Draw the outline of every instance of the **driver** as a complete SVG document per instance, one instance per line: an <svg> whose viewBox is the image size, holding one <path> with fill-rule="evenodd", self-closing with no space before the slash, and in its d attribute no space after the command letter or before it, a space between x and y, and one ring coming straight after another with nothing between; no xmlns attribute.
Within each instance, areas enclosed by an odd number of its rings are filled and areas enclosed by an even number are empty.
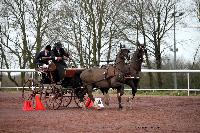
<svg viewBox="0 0 200 133"><path fill-rule="evenodd" d="M56 66L57 73L56 78L56 82L59 82L63 80L64 78L65 72L65 68L67 68L67 65L64 60L68 58L70 58L69 55L70 54L63 49L65 48L62 48L62 44L59 42L58 42L54 44L54 48L52 49L52 53L54 60L54 62Z"/></svg>

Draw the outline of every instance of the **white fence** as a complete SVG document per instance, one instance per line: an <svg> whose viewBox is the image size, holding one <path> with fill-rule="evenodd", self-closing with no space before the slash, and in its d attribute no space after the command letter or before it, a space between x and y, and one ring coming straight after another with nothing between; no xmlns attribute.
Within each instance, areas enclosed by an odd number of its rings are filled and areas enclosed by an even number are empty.
<svg viewBox="0 0 200 133"><path fill-rule="evenodd" d="M138 89L139 91L142 90L148 90L146 91L151 90L151 91L153 90L157 90L161 91L165 90L166 92L166 90L175 91L186 91L188 92L188 96L190 95L190 91L200 91L200 89L190 89L190 73L200 73L200 70L163 70L147 69L142 69L141 72L144 73L150 73L148 72L153 73L187 73L187 89ZM35 69L0 69L0 72L32 72L32 73L36 72ZM1 87L1 82L0 84L0 88L22 88L20 87ZM125 90L129 90L131 89L127 89ZM34 75L33 73L32 75Z"/></svg>

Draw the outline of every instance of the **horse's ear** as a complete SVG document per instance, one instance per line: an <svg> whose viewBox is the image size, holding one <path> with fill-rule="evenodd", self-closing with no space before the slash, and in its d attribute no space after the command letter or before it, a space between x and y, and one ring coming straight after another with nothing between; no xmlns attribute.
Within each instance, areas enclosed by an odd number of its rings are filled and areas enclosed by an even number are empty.
<svg viewBox="0 0 200 133"><path fill-rule="evenodd" d="M136 48L139 49L141 44L140 43L137 39L136 46Z"/></svg>
<svg viewBox="0 0 200 133"><path fill-rule="evenodd" d="M122 45L120 42L120 49L124 49L125 47L125 45Z"/></svg>
<svg viewBox="0 0 200 133"><path fill-rule="evenodd" d="M120 42L120 50L122 48L122 44Z"/></svg>
<svg viewBox="0 0 200 133"><path fill-rule="evenodd" d="M137 40L136 45L136 46L140 46L141 45L139 41L140 40Z"/></svg>

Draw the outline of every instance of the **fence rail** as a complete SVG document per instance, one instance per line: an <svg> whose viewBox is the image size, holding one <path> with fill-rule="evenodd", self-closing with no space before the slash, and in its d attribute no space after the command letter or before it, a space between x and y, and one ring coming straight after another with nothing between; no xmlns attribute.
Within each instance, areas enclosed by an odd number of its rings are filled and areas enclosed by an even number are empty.
<svg viewBox="0 0 200 133"><path fill-rule="evenodd" d="M144 73L187 73L187 89L138 89L140 92L140 90L143 91L141 90L152 91L158 90L161 91L167 91L165 90L174 91L186 91L188 92L188 96L190 95L190 91L200 91L200 89L190 89L190 73L200 73L200 70L164 70L148 69L142 69L141 72ZM35 69L0 69L0 72L32 72L32 75L34 75L33 73L37 72L36 71ZM21 87L1 87L1 82L0 84L0 88L23 88ZM130 89L124 89L127 90L132 90Z"/></svg>

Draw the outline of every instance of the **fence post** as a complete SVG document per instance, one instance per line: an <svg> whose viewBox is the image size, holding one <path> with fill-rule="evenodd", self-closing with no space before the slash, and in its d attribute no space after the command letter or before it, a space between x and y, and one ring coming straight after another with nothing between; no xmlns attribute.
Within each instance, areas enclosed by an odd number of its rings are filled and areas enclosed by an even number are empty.
<svg viewBox="0 0 200 133"><path fill-rule="evenodd" d="M188 83L188 97L190 94L190 75L188 71L187 75Z"/></svg>
<svg viewBox="0 0 200 133"><path fill-rule="evenodd" d="M34 79L34 72L31 72L31 78Z"/></svg>

